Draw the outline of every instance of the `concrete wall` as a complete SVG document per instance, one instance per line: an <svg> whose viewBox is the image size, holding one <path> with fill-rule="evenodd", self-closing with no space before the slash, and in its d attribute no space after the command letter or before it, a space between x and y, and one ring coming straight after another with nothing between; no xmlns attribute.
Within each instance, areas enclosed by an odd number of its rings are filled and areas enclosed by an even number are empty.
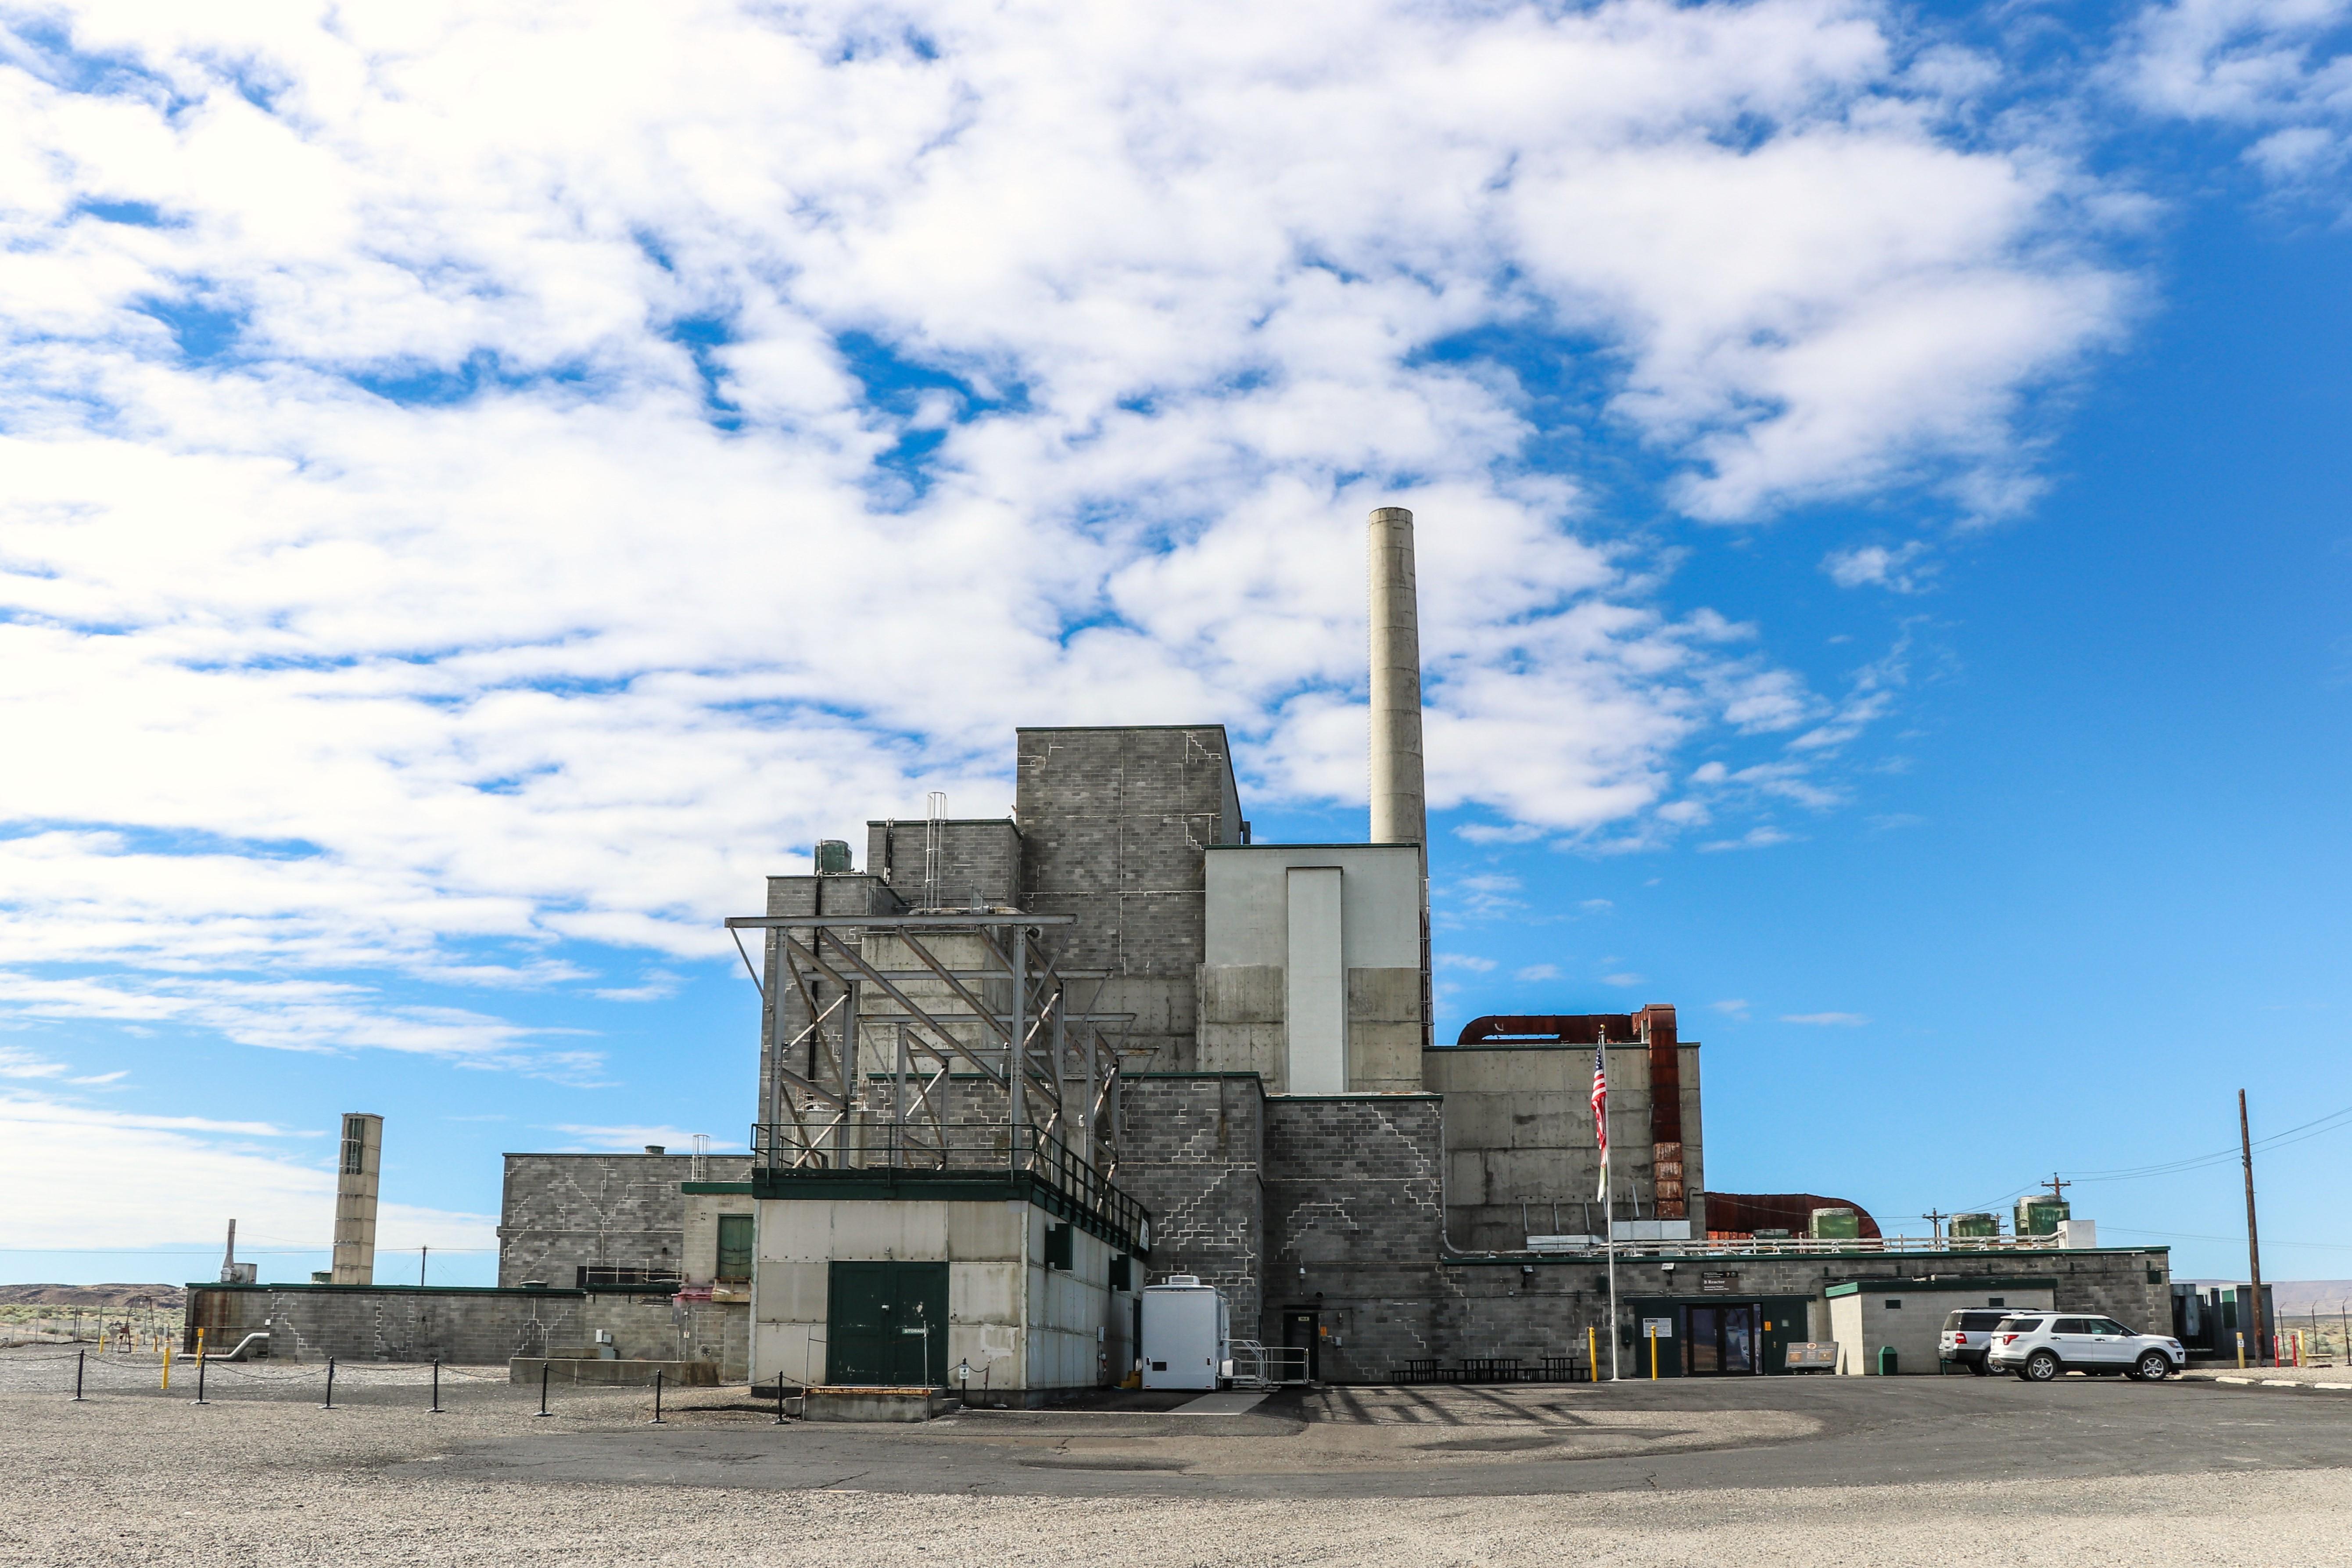
<svg viewBox="0 0 2352 1568"><path fill-rule="evenodd" d="M1244 829L1225 733L1220 725L1025 730L1017 731L1017 807L1024 862L1024 909L1078 915L1065 952L1066 967L1110 971L1095 1007L1138 1015L1126 1040L1151 1070L1189 1070L1194 1066L1195 994L1203 950L1203 852L1211 846L1243 842Z"/></svg>
<svg viewBox="0 0 2352 1568"><path fill-rule="evenodd" d="M1445 1100L1449 1222L1454 1244L1468 1250L1517 1250L1529 1234L1600 1235L1598 1150L1591 1109L1592 1050L1589 1046L1514 1045L1442 1047L1423 1054L1423 1069L1429 1086ZM1609 1057L1613 1214L1620 1221L1653 1216L1655 1193L1646 1047L1611 1044ZM1698 1045L1685 1042L1679 1048L1685 1183L1694 1194L1704 1185ZM1694 1197L1690 1218L1692 1237L1705 1238L1703 1202Z"/></svg>
<svg viewBox="0 0 2352 1568"><path fill-rule="evenodd" d="M1132 1359L1131 1294L1109 1289L1115 1247L1074 1226L1072 1268L1047 1268L1045 1235L1054 1217L1025 1201L971 1201L762 1198L756 1203L758 1249L752 1300L752 1374L755 1382L822 1383L826 1377L830 1266L835 1261L944 1261L949 1265L949 1368L970 1364L971 1391L1021 1394L1097 1386L1122 1377Z"/></svg>
<svg viewBox="0 0 2352 1568"><path fill-rule="evenodd" d="M1879 1375L1880 1350L1890 1345L1895 1350L1897 1375L1938 1373L1940 1333L1946 1316L1954 1310L1999 1306L2018 1310L2055 1308L2055 1289L2010 1279L1998 1287L1921 1279L1877 1289L1863 1289L1824 1298L1816 1305L1826 1307L1827 1335L1839 1345L1839 1375Z"/></svg>
<svg viewBox="0 0 2352 1568"><path fill-rule="evenodd" d="M341 1360L504 1364L511 1357L591 1343L597 1329L609 1331L622 1357L652 1359L721 1359L730 1335L723 1313L679 1321L667 1296L621 1291L535 1290L449 1287L268 1285L229 1287L192 1285L184 1349L193 1350L196 1328L205 1328L207 1346L231 1349L249 1331L268 1331L272 1361L317 1362L331 1355ZM707 1347L710 1357L681 1356L680 1351Z"/></svg>
<svg viewBox="0 0 2352 1568"><path fill-rule="evenodd" d="M1423 1034L1420 903L1421 858L1418 846L1328 845L1216 846L1207 854L1205 954L1198 983L1198 1058L1203 1070L1258 1072L1271 1092L1420 1091ZM1310 975L1292 973L1294 927L1336 940L1318 942ZM1326 872L1338 872L1337 921L1329 918ZM1335 1073L1326 1062L1335 1051L1341 1065Z"/></svg>
<svg viewBox="0 0 2352 1568"><path fill-rule="evenodd" d="M1142 1075L1127 1081L1125 1114L1127 1135L1115 1181L1150 1211L1152 1227L1150 1282L1160 1282L1172 1274L1191 1274L1225 1292L1239 1332L1258 1321L1265 1251L1263 1194L1266 1099L1255 1075Z"/></svg>
<svg viewBox="0 0 2352 1568"><path fill-rule="evenodd" d="M580 1267L594 1265L677 1270L683 1267L685 1248L684 1206L679 1184L699 1173L712 1181L748 1181L751 1163L749 1156L703 1156L699 1167L692 1155L510 1153L505 1156L499 1279L502 1287L536 1279L559 1288L576 1285Z"/></svg>

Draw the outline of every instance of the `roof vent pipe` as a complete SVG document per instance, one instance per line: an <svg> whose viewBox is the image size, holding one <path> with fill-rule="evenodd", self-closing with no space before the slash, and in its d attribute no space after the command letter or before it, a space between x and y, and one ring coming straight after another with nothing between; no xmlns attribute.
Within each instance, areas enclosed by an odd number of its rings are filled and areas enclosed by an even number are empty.
<svg viewBox="0 0 2352 1568"><path fill-rule="evenodd" d="M1426 828L1417 598L1412 511L1402 507L1373 509L1369 519L1370 735L1370 838L1372 843L1426 843Z"/></svg>

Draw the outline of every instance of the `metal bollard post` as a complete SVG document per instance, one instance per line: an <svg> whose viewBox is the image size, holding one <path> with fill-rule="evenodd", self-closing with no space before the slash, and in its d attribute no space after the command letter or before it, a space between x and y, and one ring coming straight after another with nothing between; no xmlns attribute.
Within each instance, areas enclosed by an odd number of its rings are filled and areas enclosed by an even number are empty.
<svg viewBox="0 0 2352 1568"><path fill-rule="evenodd" d="M85 1352L78 1352L77 1360L77 1371L75 1393L73 1398L74 1402L84 1402L83 1386Z"/></svg>
<svg viewBox="0 0 2352 1568"><path fill-rule="evenodd" d="M334 1408L332 1400L336 1359L331 1355L328 1361L325 1402L321 1408L331 1410Z"/></svg>
<svg viewBox="0 0 2352 1568"><path fill-rule="evenodd" d="M782 1426L785 1422L783 1384L781 1373L778 1373L776 1386L777 1411L774 1423Z"/></svg>
<svg viewBox="0 0 2352 1568"><path fill-rule="evenodd" d="M440 1364L438 1359L435 1358L432 1363L432 1401L429 1413L444 1413L439 1404L438 1391Z"/></svg>
<svg viewBox="0 0 2352 1568"><path fill-rule="evenodd" d="M662 1414L662 1399L664 1374L662 1370L657 1369L656 1376L654 1404L654 1414L651 1425L666 1425Z"/></svg>
<svg viewBox="0 0 2352 1568"><path fill-rule="evenodd" d="M549 1417L548 1395L550 1367L543 1360L542 1367L541 1408L537 1414L540 1418Z"/></svg>
<svg viewBox="0 0 2352 1568"><path fill-rule="evenodd" d="M205 1397L205 1375L207 1358L200 1347L197 1358L198 1362L198 1381L195 1404L199 1405L208 1405L208 1401Z"/></svg>

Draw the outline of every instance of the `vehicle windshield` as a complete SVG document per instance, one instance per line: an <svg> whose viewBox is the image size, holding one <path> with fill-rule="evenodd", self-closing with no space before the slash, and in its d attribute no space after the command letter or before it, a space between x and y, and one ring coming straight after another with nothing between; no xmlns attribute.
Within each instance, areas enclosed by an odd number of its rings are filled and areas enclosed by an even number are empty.
<svg viewBox="0 0 2352 1568"><path fill-rule="evenodd" d="M2032 1331L2042 1321L2039 1316L2003 1317L1996 1326L1996 1331L2006 1332Z"/></svg>

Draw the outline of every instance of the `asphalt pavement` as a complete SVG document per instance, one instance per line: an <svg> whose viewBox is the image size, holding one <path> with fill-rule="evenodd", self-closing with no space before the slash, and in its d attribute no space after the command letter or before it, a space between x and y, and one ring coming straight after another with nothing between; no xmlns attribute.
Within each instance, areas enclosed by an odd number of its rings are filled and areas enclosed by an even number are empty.
<svg viewBox="0 0 2352 1568"><path fill-rule="evenodd" d="M839 1488L898 1494L1236 1498L1449 1497L2020 1481L2352 1468L2352 1397L2177 1382L2158 1384L2074 1378L2042 1386L2011 1380L1776 1378L1560 1386L1368 1388L1286 1391L1236 1414L973 1411L926 1425L769 1424L748 1406L714 1409L665 1428L517 1434L457 1447L430 1461L440 1477L490 1481L791 1489Z"/></svg>

